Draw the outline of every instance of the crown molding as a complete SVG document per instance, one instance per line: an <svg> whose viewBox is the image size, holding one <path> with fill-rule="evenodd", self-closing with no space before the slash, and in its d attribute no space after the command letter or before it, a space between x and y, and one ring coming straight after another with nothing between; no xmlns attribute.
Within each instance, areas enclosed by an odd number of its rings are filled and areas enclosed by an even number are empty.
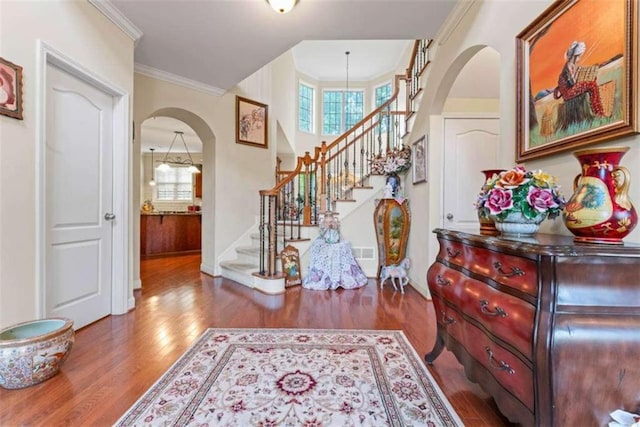
<svg viewBox="0 0 640 427"><path fill-rule="evenodd" d="M167 72L148 66L139 63L135 63L134 70L137 73L168 82L174 84L211 95L217 96L221 96L225 94L226 90L215 87Z"/></svg>
<svg viewBox="0 0 640 427"><path fill-rule="evenodd" d="M457 28L462 20L471 8L478 0L466 0L468 1L458 2L454 8L454 9L445 22L435 39L439 41L438 44L441 46L445 44L451 35Z"/></svg>
<svg viewBox="0 0 640 427"><path fill-rule="evenodd" d="M113 4L110 0L89 0L87 1L97 9L117 26L134 41L134 45L136 45L144 33L138 28L118 9Z"/></svg>

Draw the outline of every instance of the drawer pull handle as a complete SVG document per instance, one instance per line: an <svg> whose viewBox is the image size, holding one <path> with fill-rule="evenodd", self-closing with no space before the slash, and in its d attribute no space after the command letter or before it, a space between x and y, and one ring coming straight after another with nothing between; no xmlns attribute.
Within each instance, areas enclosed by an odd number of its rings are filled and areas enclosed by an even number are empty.
<svg viewBox="0 0 640 427"><path fill-rule="evenodd" d="M452 324L456 323L455 319L447 316L444 310L441 311L442 317L442 323L446 325Z"/></svg>
<svg viewBox="0 0 640 427"><path fill-rule="evenodd" d="M444 279L441 275L437 275L436 278L436 284L439 286L443 287L448 286L451 284L451 280L447 279Z"/></svg>
<svg viewBox="0 0 640 427"><path fill-rule="evenodd" d="M499 362L495 359L494 354L489 347L485 347L485 349L486 353L487 351L489 364L494 368L502 371L506 371L507 373L511 375L515 373L515 370L507 363L503 361L499 361Z"/></svg>
<svg viewBox="0 0 640 427"><path fill-rule="evenodd" d="M490 316L494 316L507 317L507 313L503 309L498 306L495 306L495 311L491 311L488 307L489 304L487 300L480 300L481 312L485 314Z"/></svg>
<svg viewBox="0 0 640 427"><path fill-rule="evenodd" d="M459 256L461 254L460 250L456 249L452 250L451 248L447 247L446 250L447 255L451 258L455 258Z"/></svg>
<svg viewBox="0 0 640 427"><path fill-rule="evenodd" d="M509 272L504 271L502 267L502 263L501 263L497 261L493 263L494 268L504 277L524 276L524 271L517 267L511 267L511 271Z"/></svg>

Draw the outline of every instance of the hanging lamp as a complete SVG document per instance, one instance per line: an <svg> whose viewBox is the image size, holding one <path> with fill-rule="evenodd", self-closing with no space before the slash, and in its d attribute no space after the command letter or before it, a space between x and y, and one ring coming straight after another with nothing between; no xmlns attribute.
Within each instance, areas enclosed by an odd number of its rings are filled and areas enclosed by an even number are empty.
<svg viewBox="0 0 640 427"><path fill-rule="evenodd" d="M162 162L156 169L162 171L166 171L170 169L171 165L175 165L182 166L188 165L187 170L192 173L200 173L200 171L195 165L184 138L184 132L180 131L174 131L174 137L164 157ZM188 158L183 160L177 156L175 159L171 159L168 157L171 150L178 136L179 136L183 144L185 151L187 154Z"/></svg>
<svg viewBox="0 0 640 427"><path fill-rule="evenodd" d="M151 178L149 182L149 185L153 187L154 185L155 187L156 183L154 177L155 172L154 171L154 154L155 148L150 148L151 156Z"/></svg>

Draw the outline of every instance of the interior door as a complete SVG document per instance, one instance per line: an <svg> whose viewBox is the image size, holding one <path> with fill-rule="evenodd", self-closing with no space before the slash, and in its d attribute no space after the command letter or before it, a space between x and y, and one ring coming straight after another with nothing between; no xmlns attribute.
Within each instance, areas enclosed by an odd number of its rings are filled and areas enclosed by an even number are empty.
<svg viewBox="0 0 640 427"><path fill-rule="evenodd" d="M45 304L47 316L61 316L74 319L76 329L111 314L112 272L112 225L115 219L112 213L113 199L112 165L113 149L113 117L114 99L109 95L49 63L47 70L46 106L45 203Z"/></svg>
<svg viewBox="0 0 640 427"><path fill-rule="evenodd" d="M493 117L446 117L444 125L445 140L444 157L444 199L443 226L447 228L475 232L479 231L479 222L474 204L484 181L482 170L498 168L499 130L499 118Z"/></svg>

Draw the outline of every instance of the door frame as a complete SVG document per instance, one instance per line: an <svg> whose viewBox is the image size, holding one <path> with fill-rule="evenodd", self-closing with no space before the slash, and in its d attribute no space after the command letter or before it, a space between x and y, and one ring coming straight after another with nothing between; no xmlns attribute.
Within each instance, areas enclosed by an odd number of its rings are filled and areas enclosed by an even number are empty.
<svg viewBox="0 0 640 427"><path fill-rule="evenodd" d="M129 198L129 158L130 154L129 133L130 97L129 93L93 72L40 39L37 48L38 56L36 100L36 140L35 149L36 171L35 183L36 257L35 267L36 301L36 315L41 318L46 316L45 286L46 220L45 190L46 186L46 109L47 67L51 65L58 67L75 77L112 96L114 100L113 115L113 160L112 164L113 188L113 212L116 216L112 229L112 283L111 314L123 314L136 305L129 282L130 271L129 252L130 207Z"/></svg>

